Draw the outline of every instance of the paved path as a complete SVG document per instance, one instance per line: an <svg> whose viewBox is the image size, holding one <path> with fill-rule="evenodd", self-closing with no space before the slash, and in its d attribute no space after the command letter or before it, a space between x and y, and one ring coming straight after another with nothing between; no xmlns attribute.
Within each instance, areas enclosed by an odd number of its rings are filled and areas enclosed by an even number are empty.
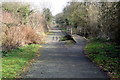
<svg viewBox="0 0 120 80"><path fill-rule="evenodd" d="M59 42L59 38L63 36L62 32L59 30L53 30L49 31L51 32L46 39L46 44L44 44L42 50L40 52L41 55L38 60L34 63L33 64L29 70L25 75L24 77L27 78L106 78L107 76L95 65L91 62L90 62L88 58L86 58L83 52L84 41L82 37L81 40L81 44L67 45L63 42Z"/></svg>

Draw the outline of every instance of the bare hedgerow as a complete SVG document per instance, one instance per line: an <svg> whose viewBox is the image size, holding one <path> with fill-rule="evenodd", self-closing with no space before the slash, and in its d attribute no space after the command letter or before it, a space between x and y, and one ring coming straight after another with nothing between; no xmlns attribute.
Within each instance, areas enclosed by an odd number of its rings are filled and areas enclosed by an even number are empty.
<svg viewBox="0 0 120 80"><path fill-rule="evenodd" d="M3 19L2 19L1 23L2 21L2 49L3 51L8 50L14 49L27 44L39 44L44 40L46 29L47 31L46 22L42 14L34 12L34 11L29 10L29 6L27 4L27 6L22 4L18 5L15 9L12 9L13 7L12 8L8 6L11 4L11 3L4 3L2 14ZM12 3L15 6L16 3ZM19 4L18 2L17 4Z"/></svg>

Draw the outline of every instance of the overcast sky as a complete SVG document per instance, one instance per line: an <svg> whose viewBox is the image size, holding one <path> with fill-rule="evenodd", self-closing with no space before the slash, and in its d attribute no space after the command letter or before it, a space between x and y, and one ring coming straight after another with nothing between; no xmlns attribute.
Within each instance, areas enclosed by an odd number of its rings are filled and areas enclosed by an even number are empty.
<svg viewBox="0 0 120 80"><path fill-rule="evenodd" d="M51 10L53 15L57 15L55 14L62 12L63 9L67 3L68 2L72 0L0 0L0 1L7 2L29 2L31 4L32 8L34 8L41 11L43 8L50 8L50 10ZM99 0L85 0L89 2L90 1L101 1ZM112 2L116 1L120 1L118 0L107 0L110 1L114 1ZM80 0L78 1L82 1L84 0ZM104 1L106 0L101 0Z"/></svg>
<svg viewBox="0 0 120 80"><path fill-rule="evenodd" d="M3 3L4 2L29 2L31 4L32 8L34 8L41 11L43 8L50 8L50 10L51 10L53 15L57 15L55 14L62 12L63 8L64 8L68 1L71 1L69 0L2 0ZM1 1L1 0L0 0L0 1Z"/></svg>
<svg viewBox="0 0 120 80"><path fill-rule="evenodd" d="M44 8L50 8L50 10L51 10L53 15L57 15L55 14L62 12L63 9L69 0L41 0L41 1L30 3L33 4L34 7L39 9Z"/></svg>

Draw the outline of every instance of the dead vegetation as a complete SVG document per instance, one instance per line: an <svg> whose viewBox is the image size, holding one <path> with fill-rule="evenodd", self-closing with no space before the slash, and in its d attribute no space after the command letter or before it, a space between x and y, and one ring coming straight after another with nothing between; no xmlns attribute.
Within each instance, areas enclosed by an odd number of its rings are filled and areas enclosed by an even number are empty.
<svg viewBox="0 0 120 80"><path fill-rule="evenodd" d="M17 3L3 3L3 5L2 10L3 8L2 15L2 21L1 19L2 25L2 30L1 34L2 49L3 51L8 50L14 49L27 44L38 44L42 43L42 40L43 42L45 35L46 30L47 32L46 22L42 14L38 12L35 12L29 9L29 6L26 6L26 4L22 4L20 3L18 8L13 9L13 6L12 8L10 7L9 9L10 4L15 4L13 5L16 6L18 5L15 5Z"/></svg>

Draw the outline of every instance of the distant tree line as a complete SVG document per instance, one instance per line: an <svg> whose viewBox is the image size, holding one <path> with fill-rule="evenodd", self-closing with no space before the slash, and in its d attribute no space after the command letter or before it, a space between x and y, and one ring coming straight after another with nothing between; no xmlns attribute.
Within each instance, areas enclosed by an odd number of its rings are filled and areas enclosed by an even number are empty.
<svg viewBox="0 0 120 80"><path fill-rule="evenodd" d="M103 38L109 40L116 41L114 42L119 42L120 40L120 2L75 2L71 1L73 2L69 2L67 6L64 8L63 12L58 14L55 16L56 22L57 23L61 26L67 27L65 26L71 26L74 30L75 28L74 33L79 34L86 37Z"/></svg>
<svg viewBox="0 0 120 80"><path fill-rule="evenodd" d="M51 25L53 17L51 12L49 8L44 8L43 10L43 14L47 24L47 27L51 27Z"/></svg>

